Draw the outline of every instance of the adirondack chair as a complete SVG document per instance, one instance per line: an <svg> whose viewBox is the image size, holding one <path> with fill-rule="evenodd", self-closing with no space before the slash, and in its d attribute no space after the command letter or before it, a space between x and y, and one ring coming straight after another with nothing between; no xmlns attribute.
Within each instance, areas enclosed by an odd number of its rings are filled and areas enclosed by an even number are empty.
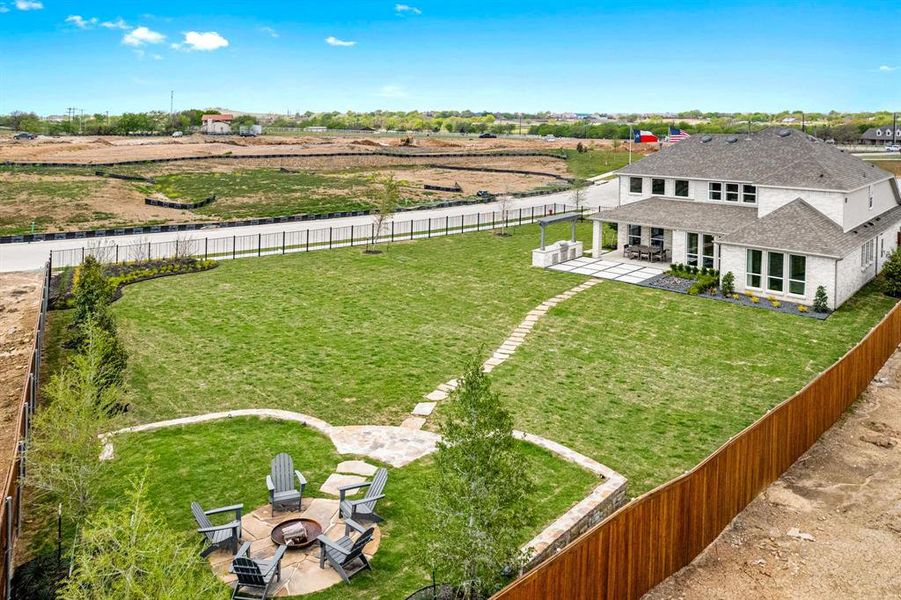
<svg viewBox="0 0 901 600"><path fill-rule="evenodd" d="M287 548L285 545L280 545L271 559L265 560L250 558L249 553L251 542L245 542L237 553L233 560L231 570L237 577L231 600L268 600L274 584L280 580L280 562ZM255 595L243 595L252 591Z"/></svg>
<svg viewBox="0 0 901 600"><path fill-rule="evenodd" d="M377 501L385 497L383 491L388 479L388 471L384 468L379 468L370 482L343 486L338 488L340 495L340 508L343 519L351 519L366 520L372 522L381 522L382 518L374 512ZM351 490L358 489L366 486L367 489L363 498L356 500L346 500L346 493Z"/></svg>
<svg viewBox="0 0 901 600"><path fill-rule="evenodd" d="M302 497L307 481L300 471L294 470L293 459L286 452L275 455L271 463L271 474L267 475L266 482L269 493L269 498L273 513L278 509L282 509L294 506L300 511ZM294 478L300 486L298 490L295 486Z"/></svg>
<svg viewBox="0 0 901 600"><path fill-rule="evenodd" d="M326 560L336 570L345 583L350 583L350 578L357 573L365 569L371 570L371 565L363 553L363 549L373 536L374 526L366 529L351 519L345 518L345 535L337 540L332 540L323 534L317 537L320 547L320 568L325 568ZM355 541L349 536L353 532L358 532L359 536Z"/></svg>
<svg viewBox="0 0 901 600"><path fill-rule="evenodd" d="M241 520L243 505L241 504L218 508L205 511L197 502L191 502L191 510L199 527L197 531L203 535L207 546L201 551L200 556L205 557L219 548L225 548L233 553L238 549L238 545L241 535ZM227 524L214 526L208 516L228 512L234 512L234 519Z"/></svg>

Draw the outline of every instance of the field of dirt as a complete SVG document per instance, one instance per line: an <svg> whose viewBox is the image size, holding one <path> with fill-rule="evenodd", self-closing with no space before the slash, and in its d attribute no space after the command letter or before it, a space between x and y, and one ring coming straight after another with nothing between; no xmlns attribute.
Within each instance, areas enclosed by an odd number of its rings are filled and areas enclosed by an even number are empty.
<svg viewBox="0 0 901 600"><path fill-rule="evenodd" d="M0 278L0 327L0 479L4 478L15 451L16 429L17 423L16 418L24 389L25 375L31 356L33 334L40 306L40 295L41 275L37 273L1 273Z"/></svg>
<svg viewBox="0 0 901 600"><path fill-rule="evenodd" d="M380 149L411 152L527 150L556 150L562 148L574 148L580 141L569 139L554 140L497 138L487 139L466 136L454 137L415 137L412 146L403 146L402 137L376 136L358 139L345 136L318 136L241 138L236 136L213 136L193 135L180 138L155 137L151 138L107 137L42 137L29 141L16 141L7 136L0 138L0 161L57 161L89 164L93 163L198 156L214 156L227 154L254 155L273 153L288 153L309 154L339 152L362 152ZM607 143L599 140L587 143L600 148Z"/></svg>
<svg viewBox="0 0 901 600"><path fill-rule="evenodd" d="M896 352L848 414L785 474L752 503L699 558L646 595L644 600L697 599L854 599L901 598L901 434L901 351Z"/></svg>

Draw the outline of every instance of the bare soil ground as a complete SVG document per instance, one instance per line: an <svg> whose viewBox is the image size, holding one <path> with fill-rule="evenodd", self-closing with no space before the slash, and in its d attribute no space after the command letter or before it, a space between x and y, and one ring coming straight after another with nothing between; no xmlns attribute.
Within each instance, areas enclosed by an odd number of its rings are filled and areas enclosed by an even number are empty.
<svg viewBox="0 0 901 600"><path fill-rule="evenodd" d="M0 138L0 160L57 161L84 163L169 158L192 156L216 156L228 153L246 155L274 153L291 153L308 154L338 152L362 152L378 149L427 152L444 151L550 150L575 147L580 140L558 139L553 141L503 138L485 139L463 136L457 137L414 137L413 146L402 146L402 138L382 136L358 139L336 136L321 136L240 138L236 136L211 136L193 135L181 138L75 137L41 138L31 141L17 141L7 137ZM605 140L583 142L599 148L606 146Z"/></svg>
<svg viewBox="0 0 901 600"><path fill-rule="evenodd" d="M5 480L8 467L14 455L17 436L17 416L24 389L25 376L31 356L34 329L39 311L41 296L40 292L41 278L40 273L1 273L0 278L0 350L0 480Z"/></svg>
<svg viewBox="0 0 901 600"><path fill-rule="evenodd" d="M786 473L748 506L699 558L646 595L645 600L684 599L794 599L901 598L901 434L901 351L895 353L847 415Z"/></svg>

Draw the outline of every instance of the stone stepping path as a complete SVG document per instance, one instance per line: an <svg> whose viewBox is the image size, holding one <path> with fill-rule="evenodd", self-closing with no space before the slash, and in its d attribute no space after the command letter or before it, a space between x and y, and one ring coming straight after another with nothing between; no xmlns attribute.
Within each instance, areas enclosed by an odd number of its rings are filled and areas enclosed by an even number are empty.
<svg viewBox="0 0 901 600"><path fill-rule="evenodd" d="M528 313L523 320L500 345L483 364L482 369L488 373L508 360L524 342L527 336L536 324L551 308L583 291L588 289L601 282L601 279L591 279L541 303ZM440 384L431 392L425 396L426 402L420 402L416 404L410 416L401 423L402 428L415 430L422 429L427 422L427 418L433 413L437 403L447 399L449 395L458 385L457 379L453 379L447 382Z"/></svg>

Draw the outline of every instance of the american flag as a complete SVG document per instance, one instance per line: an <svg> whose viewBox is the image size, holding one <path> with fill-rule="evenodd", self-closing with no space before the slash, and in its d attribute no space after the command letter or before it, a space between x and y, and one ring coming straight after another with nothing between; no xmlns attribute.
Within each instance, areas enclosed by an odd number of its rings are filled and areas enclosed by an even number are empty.
<svg viewBox="0 0 901 600"><path fill-rule="evenodd" d="M669 130L669 141L674 143L690 137L688 133L681 129L670 127Z"/></svg>

